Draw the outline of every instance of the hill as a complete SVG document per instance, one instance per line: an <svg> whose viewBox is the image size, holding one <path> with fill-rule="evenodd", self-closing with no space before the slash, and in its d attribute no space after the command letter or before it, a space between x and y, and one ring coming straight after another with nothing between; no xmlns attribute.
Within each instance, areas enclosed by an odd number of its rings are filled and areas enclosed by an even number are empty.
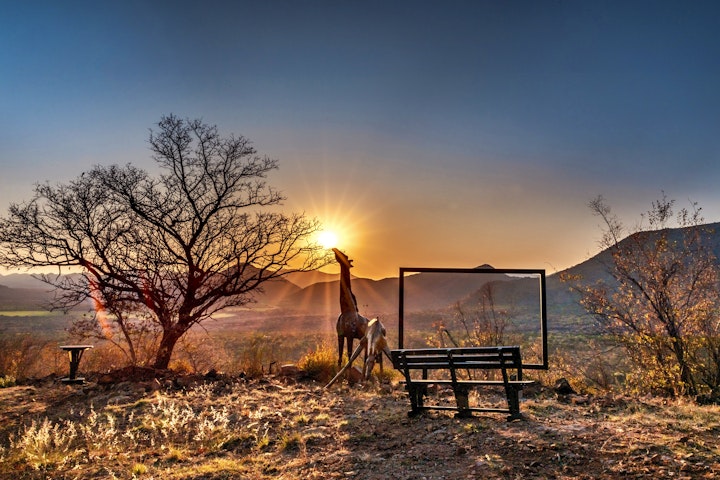
<svg viewBox="0 0 720 480"><path fill-rule="evenodd" d="M507 275L491 274L474 276L443 273L429 273L425 272L405 276L404 284L406 301L416 310L433 310L447 307L476 291L486 282L501 279L508 279ZM399 291L399 282L397 277L378 280L359 278L352 278L352 289L358 300L360 313L368 317L394 315L398 313ZM336 315L338 310L339 280L334 280L308 286L290 297L283 299L282 305L287 308L294 308L315 314ZM488 266L482 266L483 270L493 269Z"/></svg>
<svg viewBox="0 0 720 480"><path fill-rule="evenodd" d="M291 273L282 278L286 278L285 279L301 288L304 288L317 283L332 282L338 278L338 274L332 274L319 271L311 271L309 272L297 272ZM353 276L352 279L357 278Z"/></svg>
<svg viewBox="0 0 720 480"><path fill-rule="evenodd" d="M405 292L406 306L418 311L425 310L435 311L449 308L456 302L466 303L473 300L484 283L493 282L495 293L501 302L535 302L533 294L537 287L534 280L487 275L480 275L468 281L468 277L436 273L422 273L405 277ZM561 281L561 274L579 275L584 283L606 282L611 285L613 281L607 270L611 260L610 251L604 250L586 260L569 268L546 276L546 290L549 327L550 331L566 331L576 333L590 333L596 331L594 321L579 304L579 296L571 290L569 285ZM378 281L354 278L352 286L360 305L360 311L367 316L396 314L398 310L398 278L389 278ZM315 313L334 314L337 309L338 280L307 287L282 303L287 307L306 309ZM637 240L638 235L643 235L648 242L655 241L660 233L666 233L671 242L678 242L686 229L676 228L631 235L620 242L620 247ZM710 229L714 232L710 239L710 244L720 263L720 223L711 223L696 228Z"/></svg>
<svg viewBox="0 0 720 480"><path fill-rule="evenodd" d="M607 268L612 262L610 251L605 249L587 260L579 264L552 275L547 278L548 312L553 328L561 330L574 330L580 332L594 331L594 322L578 303L579 299L577 294L570 291L569 286L560 280L560 276L564 273L574 276L580 276L580 284L590 284L601 281L611 286L615 283ZM720 223L710 223L698 227L674 228L632 234L620 241L619 246L623 248L632 242L638 241L655 242L661 233L666 234L669 241L681 243L682 237L687 231L696 228L708 229L711 233L708 239L709 245L713 251L718 263L720 263Z"/></svg>
<svg viewBox="0 0 720 480"><path fill-rule="evenodd" d="M0 311L7 310L39 310L48 305L54 296L53 287L37 279L29 274L12 274L8 275L0 275ZM263 284L262 288L253 295L254 303L257 307L265 308L279 304L283 298L290 297L302 289L297 285L282 278L277 278Z"/></svg>
<svg viewBox="0 0 720 480"><path fill-rule="evenodd" d="M23 287L17 288L11 288L5 285L0 284L0 311L5 310L11 310L15 311L24 310L41 310L52 298L52 293L46 288L27 288Z"/></svg>
<svg viewBox="0 0 720 480"><path fill-rule="evenodd" d="M456 302L469 302L486 282L493 282L498 299L522 298L521 292L528 293L537 288L532 280L489 274L469 277L440 273L420 273L405 276L406 307L416 311L435 311L451 308ZM286 318L300 318L304 315L333 319L338 313L339 277L335 275L322 272L295 273L268 283L255 296L255 303L251 305L264 312L261 316L271 316L281 311ZM581 332L593 332L593 321L578 304L578 296L559 278L561 273L581 275L586 283L600 280L611 281L606 266L610 260L609 251L602 251L582 263L547 276L547 301L549 325L550 330ZM376 280L353 277L352 288L358 300L360 312L365 316L396 317L398 310L398 277ZM46 285L26 274L0 275L0 310L36 310L52 296ZM716 256L720 257L720 223L713 223L702 227L714 229L715 233L711 240ZM684 229L670 229L666 231L671 240L679 240ZM249 322L248 326L263 323L267 321L255 315L258 319L256 323ZM659 232L649 232L648 241L654 240ZM531 294L522 301L535 302ZM634 237L629 237L620 243L631 241ZM489 269L487 265L478 268Z"/></svg>
<svg viewBox="0 0 720 480"><path fill-rule="evenodd" d="M359 303L359 309L362 314L368 316L376 316L390 312L397 311L397 287L398 283L396 278L377 280L358 278L354 278L351 283L353 292ZM280 304L284 307L301 311L312 314L335 316L339 315L339 279L328 282L315 283L283 299Z"/></svg>
<svg viewBox="0 0 720 480"><path fill-rule="evenodd" d="M48 288L47 284L29 274L25 274L13 273L14 274L0 275L0 285L2 285L10 288L43 289L47 290Z"/></svg>
<svg viewBox="0 0 720 480"><path fill-rule="evenodd" d="M687 231L696 228L708 229L712 232L708 239L709 245L713 251L716 258L720 264L720 222L702 225L699 227L671 228L655 231L635 233L625 238L618 243L621 248L626 246L632 242L636 242L642 235L644 241L651 242L656 241L659 235L665 233L670 243L681 243L683 234ZM611 261L611 255L608 249L605 249L584 262L557 273L559 274L564 272L573 275L579 275L584 278L588 282L594 282L598 280L610 281L611 277L607 273L607 266Z"/></svg>

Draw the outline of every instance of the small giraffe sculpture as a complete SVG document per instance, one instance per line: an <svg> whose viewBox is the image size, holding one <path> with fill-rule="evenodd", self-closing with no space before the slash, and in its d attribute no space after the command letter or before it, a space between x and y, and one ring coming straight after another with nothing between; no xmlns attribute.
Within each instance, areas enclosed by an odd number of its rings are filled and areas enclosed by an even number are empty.
<svg viewBox="0 0 720 480"><path fill-rule="evenodd" d="M376 360L379 362L381 373L383 369L382 357L383 353L392 361L390 349L387 344L386 333L386 329L379 319L375 318L369 321L365 338L363 341L367 343L367 359L364 366L363 377L365 381L369 380L371 374Z"/></svg>
<svg viewBox="0 0 720 480"><path fill-rule="evenodd" d="M339 352L338 363L338 367L342 365L342 360L344 344L345 339L347 343L347 354L351 357L354 339L363 339L366 333L368 323L368 319L359 314L356 299L351 289L350 280L350 268L352 268L352 262L344 253L333 247L336 259L340 265L341 269L340 288L340 299L341 313L338 318L336 327L338 338L338 348Z"/></svg>

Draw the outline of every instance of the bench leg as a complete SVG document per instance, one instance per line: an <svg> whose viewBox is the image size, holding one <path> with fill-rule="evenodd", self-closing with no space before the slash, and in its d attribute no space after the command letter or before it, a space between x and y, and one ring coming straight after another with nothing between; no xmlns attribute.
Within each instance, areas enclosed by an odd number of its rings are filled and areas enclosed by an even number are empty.
<svg viewBox="0 0 720 480"><path fill-rule="evenodd" d="M455 385L453 388L454 393L458 410L458 413L454 416L461 418L467 418L472 417L472 413L469 409L469 395L470 387L465 385Z"/></svg>
<svg viewBox="0 0 720 480"><path fill-rule="evenodd" d="M507 421L520 420L524 418L520 412L519 399L519 392L522 387L511 385L506 386L506 393L510 415L507 417Z"/></svg>
<svg viewBox="0 0 720 480"><path fill-rule="evenodd" d="M411 411L407 414L410 416L414 416L419 414L422 412L424 405L424 397L427 392L427 386L423 384L422 385L412 384L407 384L406 388L409 394L411 405Z"/></svg>

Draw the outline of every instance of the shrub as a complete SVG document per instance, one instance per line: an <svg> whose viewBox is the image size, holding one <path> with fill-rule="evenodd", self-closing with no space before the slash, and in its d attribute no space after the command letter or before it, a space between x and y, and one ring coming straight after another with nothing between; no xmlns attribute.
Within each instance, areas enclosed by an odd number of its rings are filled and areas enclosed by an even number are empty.
<svg viewBox="0 0 720 480"><path fill-rule="evenodd" d="M62 352L58 349L56 344L30 334L8 335L2 334L0 338L0 376L9 376L18 379L46 376L52 373L58 373L59 362Z"/></svg>
<svg viewBox="0 0 720 480"><path fill-rule="evenodd" d="M15 378L9 375L5 375L5 376L0 377L0 388L3 388L10 387L14 386L16 382Z"/></svg>
<svg viewBox="0 0 720 480"><path fill-rule="evenodd" d="M302 357L299 363L299 367L304 370L309 377L320 382L327 382L334 377L338 370L336 362L336 353L334 349L327 344L324 343L317 346L316 349L308 353Z"/></svg>
<svg viewBox="0 0 720 480"><path fill-rule="evenodd" d="M280 440L280 447L281 451L290 452L301 450L304 446L304 443L302 437L299 433L296 432L283 435Z"/></svg>
<svg viewBox="0 0 720 480"><path fill-rule="evenodd" d="M671 228L674 202L663 194L662 199L652 203L652 209L641 217L649 223L626 236L626 229L601 196L590 202L590 209L604 221L605 227L601 244L608 251L607 280L590 283L575 275L564 275L563 279L571 282L572 288L580 293L582 306L595 317L602 329L622 344L634 367L627 379L638 391L694 396L720 389L720 329L716 315L720 305L717 293L720 282L720 269L714 249L716 235L712 227L705 225L698 206L692 202L690 210L683 208L677 213L676 228Z"/></svg>

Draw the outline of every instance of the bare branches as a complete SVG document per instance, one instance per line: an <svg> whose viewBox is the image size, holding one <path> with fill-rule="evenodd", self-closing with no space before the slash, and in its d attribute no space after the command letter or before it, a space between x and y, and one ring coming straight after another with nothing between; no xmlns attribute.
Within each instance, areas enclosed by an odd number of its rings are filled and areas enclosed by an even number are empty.
<svg viewBox="0 0 720 480"><path fill-rule="evenodd" d="M601 194L587 204L593 213L598 216L603 220L605 227L603 230L603 236L599 244L605 248L616 246L619 242L623 235L624 227L616 215L612 214L610 206L605 201Z"/></svg>
<svg viewBox="0 0 720 480"><path fill-rule="evenodd" d="M720 286L720 272L710 239L713 232L701 223L700 208L693 203L690 210L683 209L675 216L673 210L674 202L663 193L661 199L652 203L652 209L643 215L652 231L640 229L624 239L620 238L621 225L600 196L588 204L593 212L603 218L606 226L603 239L612 260L607 266L613 282L576 287L586 310L597 318L603 328L617 337L625 346L627 351L642 367L643 373L637 377L653 387L681 394L697 394L701 388L717 389L720 383L707 383L709 379L720 379L720 361L713 361L716 352L720 352L720 325L712 321L720 307L717 293ZM678 229L667 228L673 218L677 221Z"/></svg>
<svg viewBox="0 0 720 480"><path fill-rule="evenodd" d="M248 139L241 136L220 137L217 128L197 120L184 120L172 115L163 117L149 137L150 150L163 172L157 177L131 165L97 166L65 185L39 184L30 203L11 206L8 218L0 220L0 264L9 267L80 267L81 277L48 276L43 279L59 288L56 307L68 308L90 297L112 313L119 326L123 322L122 311L141 311L164 331L154 366L166 368L176 341L190 328L224 307L247 304L264 282L290 272L311 270L326 264L329 259L308 239L321 228L318 222L297 214L288 215L265 209L279 205L285 197L266 184L266 175L277 168L277 161L258 154Z"/></svg>

